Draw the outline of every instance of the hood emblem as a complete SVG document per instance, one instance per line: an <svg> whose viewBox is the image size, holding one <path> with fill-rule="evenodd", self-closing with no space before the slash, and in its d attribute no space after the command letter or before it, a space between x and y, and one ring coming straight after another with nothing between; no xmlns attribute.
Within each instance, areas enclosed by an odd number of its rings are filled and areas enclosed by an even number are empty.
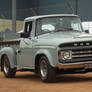
<svg viewBox="0 0 92 92"><path fill-rule="evenodd" d="M74 43L74 46L78 46L78 44L76 43Z"/></svg>
<svg viewBox="0 0 92 92"><path fill-rule="evenodd" d="M89 46L91 44L89 43L74 43L74 46L85 46L83 45Z"/></svg>
<svg viewBox="0 0 92 92"><path fill-rule="evenodd" d="M83 46L84 44L85 43L80 43L80 46Z"/></svg>
<svg viewBox="0 0 92 92"><path fill-rule="evenodd" d="M89 44L91 43L86 43L87 46L91 45Z"/></svg>

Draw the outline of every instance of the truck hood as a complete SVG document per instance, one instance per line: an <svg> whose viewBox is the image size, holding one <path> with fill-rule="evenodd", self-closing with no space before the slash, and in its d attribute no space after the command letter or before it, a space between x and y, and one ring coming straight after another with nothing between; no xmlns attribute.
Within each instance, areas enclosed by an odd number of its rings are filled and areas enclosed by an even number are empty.
<svg viewBox="0 0 92 92"><path fill-rule="evenodd" d="M52 45L57 46L64 43L75 42L89 41L92 41L92 35L91 34L87 34L83 32L52 32L54 33L49 33L38 36L38 42L41 46L41 44L44 45Z"/></svg>

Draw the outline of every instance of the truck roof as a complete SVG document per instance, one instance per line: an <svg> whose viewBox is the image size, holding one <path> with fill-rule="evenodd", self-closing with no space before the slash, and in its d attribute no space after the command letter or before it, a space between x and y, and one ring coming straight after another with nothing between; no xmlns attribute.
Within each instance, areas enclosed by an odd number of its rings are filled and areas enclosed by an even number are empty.
<svg viewBox="0 0 92 92"><path fill-rule="evenodd" d="M71 14L53 14L49 15L46 15L34 16L26 18L25 17L25 21L34 20L41 18L49 17L53 17L58 16L65 17L72 16L70 17L74 16L77 17L77 15Z"/></svg>

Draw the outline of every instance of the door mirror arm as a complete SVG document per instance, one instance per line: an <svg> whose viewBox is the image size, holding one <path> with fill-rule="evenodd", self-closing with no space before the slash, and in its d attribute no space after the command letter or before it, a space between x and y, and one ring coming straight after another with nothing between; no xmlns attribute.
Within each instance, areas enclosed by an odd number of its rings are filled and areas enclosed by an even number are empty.
<svg viewBox="0 0 92 92"><path fill-rule="evenodd" d="M89 30L85 30L85 32L89 34Z"/></svg>
<svg viewBox="0 0 92 92"><path fill-rule="evenodd" d="M19 35L23 38L28 38L29 36L29 34L27 33L22 33Z"/></svg>

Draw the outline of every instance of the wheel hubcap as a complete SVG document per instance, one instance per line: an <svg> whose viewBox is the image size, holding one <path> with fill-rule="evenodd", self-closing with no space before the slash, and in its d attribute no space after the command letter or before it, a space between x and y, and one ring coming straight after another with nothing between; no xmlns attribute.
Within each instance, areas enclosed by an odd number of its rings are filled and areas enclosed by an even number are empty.
<svg viewBox="0 0 92 92"><path fill-rule="evenodd" d="M4 72L7 73L8 73L9 68L7 62L6 58L4 61Z"/></svg>
<svg viewBox="0 0 92 92"><path fill-rule="evenodd" d="M45 77L47 76L47 65L45 61L43 59L40 64L40 71L42 76Z"/></svg>

